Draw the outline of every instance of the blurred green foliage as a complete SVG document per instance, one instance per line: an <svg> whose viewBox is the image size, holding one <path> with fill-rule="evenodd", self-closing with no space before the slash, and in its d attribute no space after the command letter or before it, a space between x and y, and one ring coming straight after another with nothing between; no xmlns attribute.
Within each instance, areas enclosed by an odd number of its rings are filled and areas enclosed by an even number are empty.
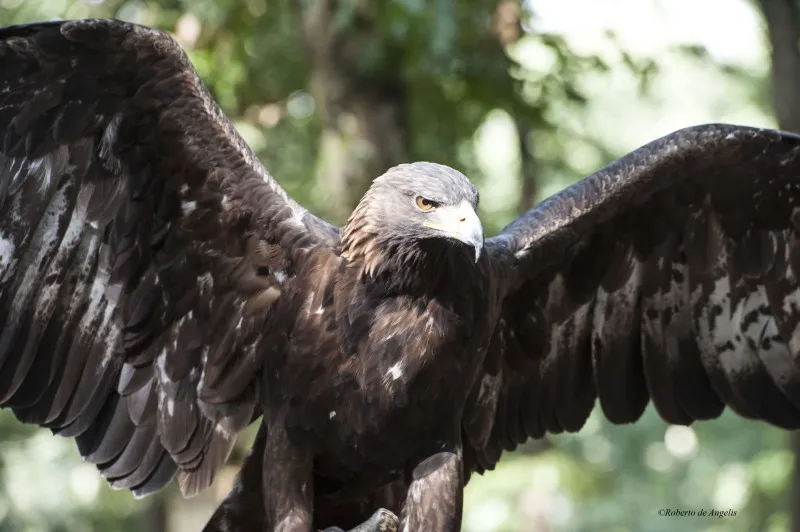
<svg viewBox="0 0 800 532"><path fill-rule="evenodd" d="M604 86L622 78L627 97L652 103L665 97L652 88L661 79L662 61L614 45L611 52L594 54L576 51L565 35L530 30L536 15L522 11L523 34L515 35L513 26L498 31L499 8L512 9L518 3L493 0L392 0L370 3L360 0L340 0L333 23L345 29L359 47L356 69L366 79L392 76L402 81L408 103L404 121L409 137L409 157L448 163L466 171L482 188L482 215L489 234L497 231L519 211L524 180L536 179L536 200L566 185L635 146L618 142L626 126L617 121L629 102L613 102ZM638 425L611 427L596 411L580 434L552 437L553 447L534 455L521 452L506 456L496 471L470 481L465 508L465 530L555 530L573 531L780 530L787 528L787 484L793 458L785 450L785 433L726 414L721 420L687 430L667 427L650 407ZM0 0L0 26L55 18L116 17L170 31L185 48L220 105L291 196L313 210L322 211L325 202L315 180L321 122L309 85L312 67L301 30L302 10L313 8L315 0L50 0L44 1ZM0 531L134 531L147 527L143 512L154 501L134 501L127 492L111 492L90 467L79 462L72 443L19 424L7 411L0 413ZM718 62L701 46L689 45L673 51L690 74L721 84L715 117L747 105L755 114L768 112L764 73ZM658 509L735 509L736 517L658 517ZM365 26L362 19L365 8L374 23ZM533 163L523 168L522 158Z"/></svg>

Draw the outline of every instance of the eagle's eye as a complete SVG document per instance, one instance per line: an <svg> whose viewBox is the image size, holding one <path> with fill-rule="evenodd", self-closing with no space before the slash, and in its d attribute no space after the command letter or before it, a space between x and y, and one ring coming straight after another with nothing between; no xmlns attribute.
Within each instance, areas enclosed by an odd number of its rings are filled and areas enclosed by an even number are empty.
<svg viewBox="0 0 800 532"><path fill-rule="evenodd" d="M438 207L439 205L438 203L428 199L421 196L417 196L415 201L417 208L423 211L430 211Z"/></svg>

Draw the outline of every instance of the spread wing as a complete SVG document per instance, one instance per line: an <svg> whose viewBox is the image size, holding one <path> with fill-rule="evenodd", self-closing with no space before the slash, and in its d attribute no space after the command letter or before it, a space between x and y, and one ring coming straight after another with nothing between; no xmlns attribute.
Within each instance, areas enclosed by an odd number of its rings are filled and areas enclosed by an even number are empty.
<svg viewBox="0 0 800 532"><path fill-rule="evenodd" d="M487 371L473 393L472 409L464 419L470 466L480 471L493 467L503 449L510 450L530 437L581 429L597 399L606 417L614 423L632 423L640 417L650 399L664 420L677 425L718 417L727 405L740 415L795 430L800 423L800 137L787 133L725 125L707 125L680 130L640 148L526 212L488 242L496 274L508 282L508 292L487 358Z"/></svg>
<svg viewBox="0 0 800 532"><path fill-rule="evenodd" d="M163 487L177 472L183 493L192 494L208 486L228 456L238 431L260 413L257 348L271 304L291 281L296 265L314 248L337 238L335 229L304 211L281 190L221 113L179 46L164 33L116 21L90 20L38 24L0 29L0 406L10 407L21 421L43 425L64 436L74 437L84 458L95 464L112 485L142 495Z"/></svg>

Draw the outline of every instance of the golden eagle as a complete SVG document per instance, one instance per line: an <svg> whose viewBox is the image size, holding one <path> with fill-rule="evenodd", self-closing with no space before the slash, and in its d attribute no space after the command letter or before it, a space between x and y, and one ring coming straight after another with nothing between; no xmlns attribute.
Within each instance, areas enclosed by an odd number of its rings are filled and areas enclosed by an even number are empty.
<svg viewBox="0 0 800 532"><path fill-rule="evenodd" d="M463 487L472 472L483 472L528 438L581 429L596 401L613 423L636 422L651 399L663 419L676 425L719 416L724 408L789 429L800 428L800 174L800 136L724 124L687 128L647 144L523 214L493 238L483 239L476 188L459 171L429 162L399 165L376 179L341 231L316 217L289 198L255 157L214 102L179 45L161 32L117 21L86 20L9 27L0 30L0 401L20 419L76 439L79 451L114 486L141 496L160 489L176 475L184 495L207 488L227 458L239 431L261 416L258 436L233 489L206 530L307 532L313 528L343 526L375 531L396 528L395 513L403 530L459 530Z"/></svg>

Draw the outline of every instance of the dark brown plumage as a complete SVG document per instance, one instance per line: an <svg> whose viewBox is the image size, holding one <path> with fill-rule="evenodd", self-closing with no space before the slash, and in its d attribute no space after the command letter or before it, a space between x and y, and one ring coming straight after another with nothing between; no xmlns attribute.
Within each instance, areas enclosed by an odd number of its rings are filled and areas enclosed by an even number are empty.
<svg viewBox="0 0 800 532"><path fill-rule="evenodd" d="M145 496L176 477L187 496L207 488L228 456L238 431L262 416L258 437L232 492L206 527L210 531L305 531L324 526L356 526L381 506L399 514L403 530L458 530L463 486L471 473L493 468L502 453L533 437L581 428L596 401L613 423L635 422L651 398L664 420L683 424L719 416L724 408L787 428L800 427L800 323L798 218L800 137L785 133L722 124L687 128L648 144L525 213L493 238L483 241L475 189L461 173L433 163L401 164L376 180L342 231L306 212L283 192L222 115L177 44L159 32L118 21L49 22L0 30L0 403L21 419L76 439L80 453L114 486ZM379 513L358 530L391 529L393 519Z"/></svg>

